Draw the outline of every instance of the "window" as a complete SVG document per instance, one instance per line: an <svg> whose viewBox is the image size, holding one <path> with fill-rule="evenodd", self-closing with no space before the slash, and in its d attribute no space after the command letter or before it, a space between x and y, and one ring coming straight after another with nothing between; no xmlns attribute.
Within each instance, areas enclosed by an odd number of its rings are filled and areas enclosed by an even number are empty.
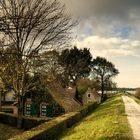
<svg viewBox="0 0 140 140"><path fill-rule="evenodd" d="M42 103L40 106L40 114L43 118L44 115L44 118L47 114L47 104L46 103Z"/></svg>
<svg viewBox="0 0 140 140"><path fill-rule="evenodd" d="M26 103L25 114L27 116L31 116L31 103Z"/></svg>
<svg viewBox="0 0 140 140"><path fill-rule="evenodd" d="M89 92L88 94L88 98L92 97L91 96Z"/></svg>

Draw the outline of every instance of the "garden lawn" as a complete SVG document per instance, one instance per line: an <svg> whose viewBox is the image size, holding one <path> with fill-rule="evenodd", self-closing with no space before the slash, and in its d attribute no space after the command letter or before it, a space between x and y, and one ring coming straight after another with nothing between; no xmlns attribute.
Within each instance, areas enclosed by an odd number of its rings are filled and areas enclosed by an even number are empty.
<svg viewBox="0 0 140 140"><path fill-rule="evenodd" d="M23 132L23 131L13 127L3 124L0 123L0 140L6 140L10 138Z"/></svg>
<svg viewBox="0 0 140 140"><path fill-rule="evenodd" d="M63 135L60 139L63 140L133 140L133 137L132 132L127 120L127 116L125 114L125 110L124 105L120 94L109 99L103 103L94 111L88 116L84 119L78 124L69 129Z"/></svg>

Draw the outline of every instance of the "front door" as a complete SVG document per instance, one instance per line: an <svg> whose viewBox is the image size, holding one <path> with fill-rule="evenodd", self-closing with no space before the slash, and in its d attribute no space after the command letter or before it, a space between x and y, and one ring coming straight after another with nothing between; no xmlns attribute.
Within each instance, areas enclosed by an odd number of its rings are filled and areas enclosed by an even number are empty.
<svg viewBox="0 0 140 140"><path fill-rule="evenodd" d="M53 106L51 105L47 105L47 109L46 112L47 110L46 114L47 112L47 117L53 117Z"/></svg>

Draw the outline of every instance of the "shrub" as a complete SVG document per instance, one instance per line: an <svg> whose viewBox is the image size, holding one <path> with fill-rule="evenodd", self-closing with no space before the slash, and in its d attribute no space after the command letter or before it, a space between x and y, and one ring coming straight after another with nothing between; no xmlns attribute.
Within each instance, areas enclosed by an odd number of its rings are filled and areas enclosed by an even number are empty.
<svg viewBox="0 0 140 140"><path fill-rule="evenodd" d="M108 96L107 98L107 94L104 94L102 100L103 101L107 100Z"/></svg>
<svg viewBox="0 0 140 140"><path fill-rule="evenodd" d="M50 119L41 118L37 118L33 117L35 118L31 117L33 118L27 117L22 117L23 121L23 123L22 128L26 130L28 130L41 124L42 123L49 121ZM12 126L16 127L17 125L17 123L18 117L14 115L8 113L0 112L0 123L2 123Z"/></svg>
<svg viewBox="0 0 140 140"><path fill-rule="evenodd" d="M140 99L140 88L138 88L135 93L134 96L139 99Z"/></svg>
<svg viewBox="0 0 140 140"><path fill-rule="evenodd" d="M82 107L84 108L80 110L81 115L84 117L88 114L88 108L86 107Z"/></svg>
<svg viewBox="0 0 140 140"><path fill-rule="evenodd" d="M43 123L40 125L30 130L26 131L20 135L18 135L10 139L11 140L28 140L26 139L35 140L41 140L45 139L48 140L57 139L60 134L68 128L72 126L74 124L78 122L94 109L97 107L97 103L93 103L83 107L82 109L77 112L71 112L67 114L60 116L48 122Z"/></svg>
<svg viewBox="0 0 140 140"><path fill-rule="evenodd" d="M1 112L0 113L0 122L6 124L10 125L11 126L17 126L17 116L12 115L12 114Z"/></svg>
<svg viewBox="0 0 140 140"><path fill-rule="evenodd" d="M96 102L87 106L88 108L88 112L92 112L96 107L97 109L98 104Z"/></svg>
<svg viewBox="0 0 140 140"><path fill-rule="evenodd" d="M67 118L66 122L67 126L67 128L69 128L75 124L76 123L80 121L84 116L82 116L80 112L76 112L74 115L68 118Z"/></svg>
<svg viewBox="0 0 140 140"><path fill-rule="evenodd" d="M25 128L23 129L28 130L37 126L47 121L49 121L49 119L47 120L48 119L44 120L46 119L35 118L23 117L23 123L22 128Z"/></svg>

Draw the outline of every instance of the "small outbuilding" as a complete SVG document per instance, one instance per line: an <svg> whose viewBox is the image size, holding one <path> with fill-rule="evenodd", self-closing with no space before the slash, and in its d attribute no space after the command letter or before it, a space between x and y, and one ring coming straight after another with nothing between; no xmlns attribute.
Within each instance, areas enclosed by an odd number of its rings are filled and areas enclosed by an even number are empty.
<svg viewBox="0 0 140 140"><path fill-rule="evenodd" d="M88 89L82 96L82 101L83 105L84 105L91 102L95 102L100 103L101 101L101 96L96 92L95 88L91 89L92 88L88 88Z"/></svg>

